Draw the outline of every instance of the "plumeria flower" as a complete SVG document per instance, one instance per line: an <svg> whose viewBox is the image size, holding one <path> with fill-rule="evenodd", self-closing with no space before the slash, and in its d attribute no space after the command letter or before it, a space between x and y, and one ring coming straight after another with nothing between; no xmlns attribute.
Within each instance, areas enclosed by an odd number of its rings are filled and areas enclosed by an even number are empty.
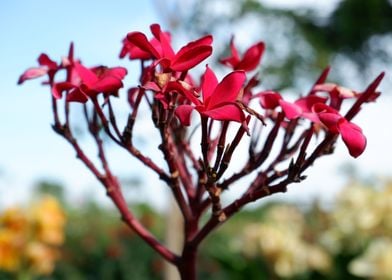
<svg viewBox="0 0 392 280"><path fill-rule="evenodd" d="M350 89L343 87L333 83L326 83L322 84L319 84L314 86L312 90L312 92L326 92L329 94L330 98L330 106L338 110L340 109L341 104L344 99L356 98L360 97L362 93L359 93ZM372 102L376 100L380 94L380 93L375 91L367 98L366 102Z"/></svg>
<svg viewBox="0 0 392 280"><path fill-rule="evenodd" d="M241 58L235 45L234 44L234 37L233 37L230 44L231 52L231 56L221 59L220 62L225 65L230 67L234 70L242 70L248 72L254 70L260 63L260 61L265 49L265 45L263 42L259 42L253 45L247 49L242 58Z"/></svg>
<svg viewBox="0 0 392 280"><path fill-rule="evenodd" d="M188 126L190 125L191 112L195 109L199 112L201 116L205 116L215 120L230 121L234 121L244 123L245 119L244 113L236 102L246 78L244 71L234 71L225 76L221 82L219 83L213 71L207 66L201 83L202 101L197 98L191 91L184 91L187 98L191 101L192 105L185 104L177 106L175 113L183 125Z"/></svg>
<svg viewBox="0 0 392 280"><path fill-rule="evenodd" d="M170 73L156 73L154 81L150 81L145 84L141 87L147 90L150 90L155 93L154 98L160 101L164 109L168 109L171 98L173 92L177 92L183 96L185 91L190 91L194 87L185 81L183 81L178 79ZM184 79L189 80L190 79Z"/></svg>
<svg viewBox="0 0 392 280"><path fill-rule="evenodd" d="M258 94L255 96L259 97L260 103L263 108L273 110L280 107L288 120L296 119L300 117L306 118L316 123L319 122L317 115L312 109L315 104L320 103L324 103L328 100L326 98L314 95L309 95L305 97L300 98L293 103L284 100L280 94L280 93L273 91L266 91Z"/></svg>
<svg viewBox="0 0 392 280"><path fill-rule="evenodd" d="M350 155L356 158L357 157L362 154L366 147L366 138L363 134L361 128L355 124L349 121L339 114L339 112L327 105L322 103L318 103L313 106L313 110L317 115L321 123L325 125L329 131L333 133L340 134L343 140L349 151Z"/></svg>
<svg viewBox="0 0 392 280"><path fill-rule="evenodd" d="M313 93L321 92L325 92L329 94L330 99L330 103L329 105L337 110L339 110L344 99L356 98L358 95L358 93L352 90L345 87L343 87L333 83L324 83L322 84L318 84L313 87L312 92Z"/></svg>
<svg viewBox="0 0 392 280"><path fill-rule="evenodd" d="M133 43L126 38L123 41L123 46L118 57L123 58L127 56L132 60L136 59L145 60L149 60L154 58L154 56L149 52L143 50ZM161 50L161 45L159 41L155 38L152 38L149 42L155 49L160 50ZM165 37L166 35L169 39L170 38L170 34L165 32Z"/></svg>
<svg viewBox="0 0 392 280"><path fill-rule="evenodd" d="M77 75L73 69L74 61L73 55L74 51L73 43L71 42L69 49L68 56L62 58L61 64L58 64L49 58L49 56L45 54L41 54L38 59L40 67L33 67L28 69L21 75L19 79L18 84L22 84L26 80L37 78L48 74L49 80L42 84L51 84L51 91L54 98L59 99L62 97L62 91L70 89L74 87L73 84L77 84L76 80L80 80ZM54 82L54 77L57 72L63 69L67 69L70 81L68 82Z"/></svg>
<svg viewBox="0 0 392 280"><path fill-rule="evenodd" d="M282 95L281 97L280 93L270 90L267 91L264 91L257 94L253 97L258 97L259 99L260 105L265 109L273 110L280 105L278 101L283 100Z"/></svg>
<svg viewBox="0 0 392 280"><path fill-rule="evenodd" d="M156 64L158 64L162 67L164 71L169 70L183 72L192 68L212 54L212 36L208 35L189 43L183 47L176 53L174 51L171 45L170 38L167 32L163 32L158 24L154 24L149 27L155 39L149 40L147 39L146 35L140 32L132 32L127 35L127 48L130 53L134 52L130 57L137 57L141 54L149 54L149 58L157 59Z"/></svg>
<svg viewBox="0 0 392 280"><path fill-rule="evenodd" d="M300 98L293 103L283 100L284 99L279 100L279 104L284 112L286 117L291 120L300 117L306 118L316 123L319 122L317 115L313 110L314 105L319 103L324 104L327 100L327 98L322 97L315 95L308 95L308 96Z"/></svg>
<svg viewBox="0 0 392 280"><path fill-rule="evenodd" d="M314 95L310 95L301 98L292 103L284 100L278 92L268 91L259 94L260 98L260 102L263 108L273 110L280 106L287 119L291 120L299 118L307 118L315 124L320 124L327 128L329 132L341 135L344 142L348 149L351 156L356 157L362 154L366 146L366 139L362 132L361 128L346 119L334 108L326 104L327 98Z"/></svg>
<svg viewBox="0 0 392 280"><path fill-rule="evenodd" d="M89 69L76 61L74 64L74 69L79 77L80 81L79 82L75 76L75 80L63 85L63 89L72 89L67 96L67 101L73 101L85 103L89 97L96 97L100 92L106 95L117 95L118 90L123 86L122 80L127 73L126 69L122 67L109 68L102 66Z"/></svg>
<svg viewBox="0 0 392 280"><path fill-rule="evenodd" d="M20 77L18 81L18 84L22 84L24 81L37 78L48 74L49 75L53 78L54 74L60 69L60 65L59 65L55 62L49 58L49 56L43 53L38 58L39 67L32 67L26 70Z"/></svg>

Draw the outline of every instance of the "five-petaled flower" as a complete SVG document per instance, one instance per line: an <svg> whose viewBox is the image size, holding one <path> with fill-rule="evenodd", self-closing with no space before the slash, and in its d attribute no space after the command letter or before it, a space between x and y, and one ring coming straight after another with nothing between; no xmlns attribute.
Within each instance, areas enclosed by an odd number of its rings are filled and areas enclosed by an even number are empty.
<svg viewBox="0 0 392 280"><path fill-rule="evenodd" d="M20 77L17 84L21 84L25 81L30 79L34 79L48 74L51 79L53 78L55 73L59 70L61 66L49 58L49 56L43 53L38 58L39 67L32 67L26 70Z"/></svg>
<svg viewBox="0 0 392 280"><path fill-rule="evenodd" d="M319 118L321 123L325 125L331 133L335 133L341 135L343 141L347 147L351 156L356 157L360 156L366 148L366 138L363 134L361 128L340 115L338 111L327 105L322 103L318 103L313 106L313 111L317 113L318 118Z"/></svg>
<svg viewBox="0 0 392 280"><path fill-rule="evenodd" d="M284 100L280 94L276 92L268 91L259 94L261 106L267 109L274 109L279 106L280 106L287 119L291 120L296 119L301 117L309 120L315 124L321 124L331 133L340 134L344 142L348 149L351 156L356 157L362 154L366 146L366 139L362 132L361 128L346 119L335 109L331 106L324 103L329 99L313 94L300 98L293 103ZM331 96L332 100L335 96ZM349 91L348 89L344 91Z"/></svg>
<svg viewBox="0 0 392 280"><path fill-rule="evenodd" d="M178 106L175 112L181 123L186 126L190 125L190 119L192 110L195 109L203 116L209 117L214 120L233 121L244 123L245 117L244 113L236 102L246 78L244 71L234 71L225 76L221 82L219 83L213 71L207 66L201 83L202 101L201 101L190 91L184 90L184 93L189 100L193 103L193 105L183 104Z"/></svg>
<svg viewBox="0 0 392 280"><path fill-rule="evenodd" d="M124 78L127 73L126 69L122 67L118 67L110 68L102 66L97 67L89 69L77 62L74 63L74 68L80 80L76 79L64 85L63 89L72 89L67 95L67 101L73 101L85 103L89 98L95 98L99 93L103 93L105 96L112 95L117 95L118 90L123 87L122 79Z"/></svg>
<svg viewBox="0 0 392 280"><path fill-rule="evenodd" d="M205 36L197 40L191 42L184 46L176 53L174 51L171 45L169 33L163 32L158 24L152 24L150 28L154 38L149 41L143 32L132 32L127 35L125 44L121 53L120 56L124 56L129 53L130 58L138 58L147 59L151 58L156 59L156 64L158 64L162 67L164 71L176 71L181 72L189 70L211 55L212 51L212 36L210 35Z"/></svg>
<svg viewBox="0 0 392 280"><path fill-rule="evenodd" d="M265 49L265 45L263 42L259 42L253 45L247 49L242 58L241 58L235 45L234 44L234 37L232 37L230 44L231 56L219 60L221 63L230 67L234 70L242 70L248 72L254 70L259 64Z"/></svg>

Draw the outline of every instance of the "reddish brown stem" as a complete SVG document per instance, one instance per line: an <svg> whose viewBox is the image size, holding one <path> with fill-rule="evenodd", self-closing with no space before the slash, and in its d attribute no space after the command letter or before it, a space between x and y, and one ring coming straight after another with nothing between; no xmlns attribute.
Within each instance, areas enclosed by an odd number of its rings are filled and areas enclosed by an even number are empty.
<svg viewBox="0 0 392 280"><path fill-rule="evenodd" d="M166 161L168 165L171 176L170 184L169 185L171 188L182 213L185 221L189 220L193 217L189 206L186 201L182 191L179 179L180 173L177 166L174 156L174 150L171 141L171 137L168 130L165 125L162 124L160 128L161 137L162 143L160 147L164 155Z"/></svg>
<svg viewBox="0 0 392 280"><path fill-rule="evenodd" d="M99 152L106 174L106 176L100 172L82 150L76 140L72 135L69 129L65 129L60 126L55 128L55 131L65 138L72 146L76 152L77 156L104 186L107 191L108 196L110 197L120 212L124 221L132 229L148 244L166 260L174 264L178 263L178 257L172 252L164 246L147 230L143 226L133 215L130 211L121 192L121 189L117 180L110 172L103 153L102 142L98 141Z"/></svg>

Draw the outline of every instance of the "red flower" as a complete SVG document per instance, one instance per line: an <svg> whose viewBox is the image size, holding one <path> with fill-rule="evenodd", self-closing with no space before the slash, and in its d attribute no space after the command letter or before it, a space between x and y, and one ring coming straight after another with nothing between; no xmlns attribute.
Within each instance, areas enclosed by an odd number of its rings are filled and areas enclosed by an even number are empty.
<svg viewBox="0 0 392 280"><path fill-rule="evenodd" d="M102 66L89 69L85 67L81 64L75 61L74 65L74 69L76 73L80 79L80 83L75 76L74 81L67 83L60 83L58 84L63 90L72 89L67 96L67 101L86 102L88 99L88 97L95 97L98 93L103 93L107 95L116 95L118 90L123 86L122 80L127 73L126 69L122 67L107 68Z"/></svg>
<svg viewBox="0 0 392 280"><path fill-rule="evenodd" d="M184 91L185 96L195 105L181 105L177 107L175 112L181 123L186 126L190 125L190 118L192 110L195 109L203 116L209 117L215 120L222 120L229 121L244 122L245 118L244 112L241 109L237 104L236 101L243 85L246 79L245 73L242 71L235 71L224 77L222 81L219 84L216 77L211 69L207 66L201 85L202 97L203 101L200 101L191 91Z"/></svg>
<svg viewBox="0 0 392 280"><path fill-rule="evenodd" d="M26 70L20 77L17 84L21 84L25 81L31 79L37 78L43 76L47 74L51 75L53 77L55 73L60 67L57 63L52 60L45 54L41 54L38 58L39 67L33 67Z"/></svg>
<svg viewBox="0 0 392 280"><path fill-rule="evenodd" d="M186 82L176 79L178 78L173 77L171 73L157 73L155 77L154 81L149 81L142 86L143 89L154 91L154 98L160 101L164 109L168 109L169 103L171 99L171 93L176 92L183 96L185 91L191 90L192 86Z"/></svg>
<svg viewBox="0 0 392 280"><path fill-rule="evenodd" d="M268 90L270 91L266 91L256 94L255 97L259 97L260 105L265 109L269 109L273 110L274 109L280 105L279 103L282 98L280 94L278 92L272 91Z"/></svg>
<svg viewBox="0 0 392 280"><path fill-rule="evenodd" d="M316 124L322 124L325 128L332 133L340 134L344 142L348 149L351 156L356 157L362 154L366 146L366 139L362 132L361 128L345 119L337 110L326 104L327 98L322 97L315 95L311 95L298 99L293 103L283 100L279 93L268 91L259 94L262 107L266 109L274 109L279 106L281 107L286 117L291 120L301 117L308 119Z"/></svg>
<svg viewBox="0 0 392 280"><path fill-rule="evenodd" d="M311 94L313 94L317 92L324 92L328 93L330 98L330 102L329 105L335 109L340 110L341 105L344 99L354 98L358 97L358 93L352 90L338 85L333 83L325 83L321 84L316 84L313 88L311 92Z"/></svg>
<svg viewBox="0 0 392 280"><path fill-rule="evenodd" d="M313 109L315 113L317 113L320 122L326 126L330 132L335 133L339 133L348 149L351 156L356 157L362 154L366 147L366 138L363 134L361 128L355 124L349 121L339 114L339 112L335 110L326 104L319 103L314 105Z"/></svg>
<svg viewBox="0 0 392 280"><path fill-rule="evenodd" d="M280 106L286 117L291 120L296 118L303 117L317 123L319 121L316 113L314 113L312 109L314 104L321 103L325 103L327 99L323 97L321 97L314 95L310 95L299 99L292 103L284 100L281 95L277 92L271 91L266 91L258 94L255 96L260 98L260 103L263 108L272 110Z"/></svg>
<svg viewBox="0 0 392 280"><path fill-rule="evenodd" d="M142 59L147 58L147 53L151 59L152 58L157 59L156 63L161 65L164 70L171 70L180 72L189 70L211 55L212 51L212 36L208 35L190 43L183 47L176 53L173 50L170 43L170 37L168 33L162 31L158 24L154 24L150 26L151 31L154 36L155 40L153 39L149 41L143 32L132 32L127 35L127 39L128 43L126 48L130 51L130 57L140 58Z"/></svg>
<svg viewBox="0 0 392 280"><path fill-rule="evenodd" d="M260 63L260 61L265 49L265 44L262 42L258 42L257 44L253 45L246 51L241 59L238 53L238 51L234 44L234 37L233 37L230 44L231 52L231 56L220 60L221 63L230 67L234 70L242 70L247 72L255 69Z"/></svg>
<svg viewBox="0 0 392 280"><path fill-rule="evenodd" d="M304 97L297 100L293 103L288 102L283 100L283 99L278 101L283 111L288 119L295 119L299 117L303 117L308 119L316 123L319 122L317 115L313 110L314 105L319 103L324 104L327 100L327 98L322 97L314 95L310 95L305 97Z"/></svg>
<svg viewBox="0 0 392 280"><path fill-rule="evenodd" d="M153 59L155 57L149 52L147 52L141 49L126 38L123 41L123 46L120 52L119 58L123 58L128 55L130 60L134 59L138 59L145 60ZM152 38L149 42L150 44L154 46L155 49L160 49L160 43L156 38ZM169 33L165 33L168 37L169 37Z"/></svg>

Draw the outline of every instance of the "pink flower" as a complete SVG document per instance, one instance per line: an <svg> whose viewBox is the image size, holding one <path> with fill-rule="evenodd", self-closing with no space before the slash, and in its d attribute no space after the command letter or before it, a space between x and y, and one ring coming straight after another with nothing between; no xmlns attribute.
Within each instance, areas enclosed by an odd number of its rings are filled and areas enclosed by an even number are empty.
<svg viewBox="0 0 392 280"><path fill-rule="evenodd" d="M281 95L277 92L269 90L270 91L265 91L257 94L253 97L259 97L260 105L265 109L270 109L272 110L279 106L280 104L279 105L280 100L283 100Z"/></svg>
<svg viewBox="0 0 392 280"><path fill-rule="evenodd" d="M338 85L333 83L325 83L321 84L316 84L313 88L311 92L312 94L318 92L324 92L328 93L330 98L330 102L329 105L337 110L339 110L344 99L355 98L358 96L358 93L352 90Z"/></svg>
<svg viewBox="0 0 392 280"><path fill-rule="evenodd" d="M329 94L330 98L330 106L338 110L340 109L341 104L344 99L357 98L359 98L362 94L347 88L331 83L325 83L323 84L319 84L314 86L312 90L313 93L318 92L326 92ZM371 94L370 94L366 100L366 102L373 102L379 97L380 93L375 91Z"/></svg>
<svg viewBox="0 0 392 280"><path fill-rule="evenodd" d="M173 77L171 73L160 73L155 75L156 76L154 81L149 81L142 86L143 89L149 90L155 93L154 98L160 101L164 109L168 109L169 104L173 92L177 92L182 96L184 95L184 91L188 91L193 87L184 81L178 80L177 78Z"/></svg>
<svg viewBox="0 0 392 280"><path fill-rule="evenodd" d="M63 90L73 89L68 93L67 97L67 101L73 101L85 103L88 99L88 97L96 97L98 93L103 93L106 95L116 95L118 90L123 86L122 80L127 73L126 69L122 67L107 68L102 66L89 69L85 67L78 62L74 62L74 69L76 73L80 79L80 82L75 76L74 80L68 83L67 82L60 84Z"/></svg>
<svg viewBox="0 0 392 280"><path fill-rule="evenodd" d="M230 73L219 83L213 71L207 66L201 83L202 99L204 100L200 101L191 91L184 91L184 93L189 100L194 104L192 105L179 105L176 109L175 113L182 124L187 126L190 125L190 120L191 112L195 109L203 116L209 117L215 120L234 121L243 123L245 119L244 113L237 104L236 101L246 79L245 73L242 71L235 71Z"/></svg>
<svg viewBox="0 0 392 280"><path fill-rule="evenodd" d="M44 54L41 54L38 58L39 67L32 67L26 70L20 77L17 84L21 84L25 81L30 79L34 79L48 74L52 76L52 79L55 73L60 67L57 63L50 59L48 55Z"/></svg>
<svg viewBox="0 0 392 280"><path fill-rule="evenodd" d="M301 117L309 120L316 124L322 124L329 132L341 135L344 142L348 149L351 156L356 157L362 154L366 146L366 139L362 132L361 128L345 119L337 110L326 104L327 98L318 96L313 94L299 99L292 103L284 100L279 93L268 91L258 94L262 107L266 109L274 109L280 106L286 117L290 120L296 119Z"/></svg>
<svg viewBox="0 0 392 280"><path fill-rule="evenodd" d="M128 40L127 48L130 54L130 57L141 58L146 58L148 53L149 58L157 59L156 64L160 64L164 71L169 70L183 72L181 71L186 71L192 68L212 54L212 36L209 35L189 43L183 47L175 54L170 42L170 37L168 33L162 31L158 24L154 24L149 27L154 37L155 38L149 41L143 32L132 32L127 35L127 42Z"/></svg>
<svg viewBox="0 0 392 280"><path fill-rule="evenodd" d="M308 95L308 96L300 98L293 103L282 100L284 99L279 100L279 104L288 119L295 119L299 117L303 117L308 119L316 123L319 122L317 115L313 110L314 105L319 103L324 104L327 100L327 98L322 97L315 95Z"/></svg>
<svg viewBox="0 0 392 280"><path fill-rule="evenodd" d="M355 124L349 121L339 114L339 112L335 110L326 104L319 103L314 105L313 109L315 113L317 113L319 119L321 123L325 125L330 132L335 133L339 133L348 149L351 156L355 157L355 158L362 154L366 147L366 138L363 134L361 128Z"/></svg>
<svg viewBox="0 0 392 280"><path fill-rule="evenodd" d="M313 112L312 108L314 104L321 103L325 103L327 99L323 97L320 97L315 95L311 95L301 98L300 98L293 103L284 100L281 95L277 92L271 91L266 91L255 95L255 97L259 97L261 106L265 109L273 110L278 107L281 107L286 117L290 120L302 117L306 118L314 122L319 122L317 115Z"/></svg>
<svg viewBox="0 0 392 280"><path fill-rule="evenodd" d="M155 57L149 52L147 52L141 49L126 38L123 41L123 46L118 57L123 58L128 55L129 59L134 60L132 59L136 59L147 60L152 59ZM150 44L154 46L155 49L160 49L160 43L156 38L152 38L149 42ZM169 37L169 33L166 33L168 37Z"/></svg>
<svg viewBox="0 0 392 280"><path fill-rule="evenodd" d="M241 59L238 53L238 51L234 44L234 37L233 37L230 44L231 50L231 56L224 58L220 60L221 63L230 67L234 70L242 70L247 72L255 69L260 63L260 61L265 49L265 45L262 41L255 44L248 48Z"/></svg>

